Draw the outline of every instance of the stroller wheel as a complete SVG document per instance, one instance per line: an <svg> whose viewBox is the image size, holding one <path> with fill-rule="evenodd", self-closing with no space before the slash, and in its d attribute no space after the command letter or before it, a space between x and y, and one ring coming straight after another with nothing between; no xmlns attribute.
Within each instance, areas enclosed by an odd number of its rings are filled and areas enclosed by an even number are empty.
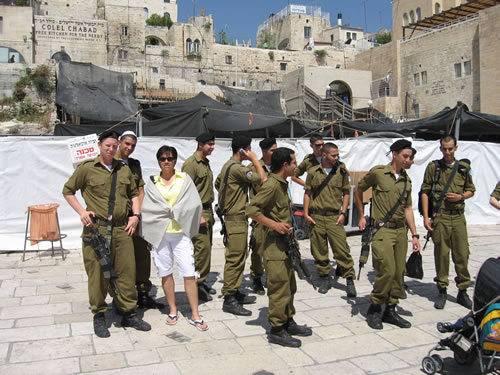
<svg viewBox="0 0 500 375"><path fill-rule="evenodd" d="M297 229L295 233L297 240L302 240L306 238L305 232L301 229Z"/></svg>
<svg viewBox="0 0 500 375"><path fill-rule="evenodd" d="M436 363L432 357L428 356L427 356L423 358L422 363L422 367L424 372L429 375L434 375L436 371Z"/></svg>
<svg viewBox="0 0 500 375"><path fill-rule="evenodd" d="M436 354L434 354L431 356L435 363L436 367L436 371L437 373L441 373L443 369L443 360L440 355Z"/></svg>

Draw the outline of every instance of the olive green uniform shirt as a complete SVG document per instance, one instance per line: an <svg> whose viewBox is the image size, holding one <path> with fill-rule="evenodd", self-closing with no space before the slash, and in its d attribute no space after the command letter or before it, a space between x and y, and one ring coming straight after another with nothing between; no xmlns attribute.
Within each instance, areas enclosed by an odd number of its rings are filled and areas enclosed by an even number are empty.
<svg viewBox="0 0 500 375"><path fill-rule="evenodd" d="M403 200L390 220L390 222L398 222L405 221L405 208L412 205L411 194L411 180L404 170L402 170L398 179L392 171L391 164L386 165L379 165L372 168L359 182L359 188L364 191L371 187L373 188L372 208L371 217L376 221L381 221L385 216L394 206L403 192L404 182L405 178L407 179L406 190Z"/></svg>
<svg viewBox="0 0 500 375"><path fill-rule="evenodd" d="M324 168L320 164L309 169L304 190L312 192L311 196L310 209L318 209L338 211L342 208L343 193L349 193L350 191L349 175L344 163L339 163L339 165L334 167L335 171L333 176L317 197L313 199L313 194L321 185L328 175Z"/></svg>
<svg viewBox="0 0 500 375"><path fill-rule="evenodd" d="M259 179L259 183L255 184L252 185L250 191L250 201L255 196L262 186L260 183L260 181ZM260 159L259 162L260 164L263 168L266 173L267 177L268 175L268 178L271 172L264 163L263 159ZM258 174L254 165L252 164L250 167L253 173Z"/></svg>
<svg viewBox="0 0 500 375"><path fill-rule="evenodd" d="M220 208L223 210L224 215L228 216L245 215L245 209L248 202L248 191L252 184L257 184L260 182L261 178L260 174L254 173L250 167L245 166L238 160L234 157L231 157L228 162L226 162L216 180L215 185L216 188L219 193L218 201L224 203L224 206ZM227 169L231 164L236 164L231 167L227 180L226 186L222 186L225 174ZM223 193L224 198L221 197Z"/></svg>
<svg viewBox="0 0 500 375"><path fill-rule="evenodd" d="M462 161L455 161L459 163L459 167L447 192L450 193L462 194L467 191L475 192L475 187L473 183L469 165ZM441 173L437 183L434 195L432 198L434 202L438 201L440 195L449 179L453 169L454 165L447 166L442 158L439 162L441 166ZM435 176L436 167L434 162L430 162L427 167L424 176L424 180L421 189L424 192L428 194L431 192L432 186ZM439 209L454 210L465 209L465 203L463 200L456 202L450 202L444 198Z"/></svg>
<svg viewBox="0 0 500 375"><path fill-rule="evenodd" d="M312 167L316 166L321 164L320 163L313 154L308 154L300 164L295 170L295 175L296 177L300 177Z"/></svg>
<svg viewBox="0 0 500 375"><path fill-rule="evenodd" d="M213 174L208 159L202 159L196 152L188 158L187 158L182 167L182 171L188 174L193 181L199 193L202 204L212 204L214 200L213 179Z"/></svg>
<svg viewBox="0 0 500 375"><path fill-rule="evenodd" d="M498 200L500 200L500 181L499 181L496 186L494 191L492 192L491 196Z"/></svg>
<svg viewBox="0 0 500 375"><path fill-rule="evenodd" d="M131 158L128 158L127 161L123 161L130 169L133 175L137 188L142 187L146 184L145 183L142 176L142 170L141 165L139 160Z"/></svg>
<svg viewBox="0 0 500 375"><path fill-rule="evenodd" d="M99 156L97 158L84 162L77 167L73 174L65 184L63 190L63 195L74 195L79 189L87 206L85 210L95 212L96 216L105 221L108 215L108 204L112 178L112 172L100 163ZM136 184L131 169L118 160L113 159L112 166L113 172L117 167L116 199L113 214L113 222L126 224L130 206L130 199L138 195Z"/></svg>

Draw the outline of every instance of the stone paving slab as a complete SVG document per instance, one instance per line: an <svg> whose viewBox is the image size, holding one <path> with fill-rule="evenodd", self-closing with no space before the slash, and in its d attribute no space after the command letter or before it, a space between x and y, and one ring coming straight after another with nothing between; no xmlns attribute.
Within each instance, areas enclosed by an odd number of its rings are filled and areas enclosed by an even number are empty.
<svg viewBox="0 0 500 375"><path fill-rule="evenodd" d="M221 239L214 239L212 271L208 280L218 292L213 301L200 304L200 315L208 322L209 332L199 332L187 322L191 312L184 292L182 279L175 271L176 296L181 317L176 327L164 324L169 309L138 311L152 326L152 332L141 332L120 326L121 318L112 311L105 313L111 334L109 339L100 339L93 334L92 317L88 305L86 277L80 250L67 251L67 258L63 262L59 254L51 258L50 252L30 253L26 262L21 261L21 253L0 254L0 374L73 374L77 373L108 374L252 374L263 375L350 374L422 374L421 360L443 336L435 328L437 321L453 321L466 314L467 310L456 304L457 289L453 282L454 268L450 269L449 297L445 309L436 311L432 306L437 293L433 278L435 273L431 242L423 254L424 280L406 279L407 299L400 301L399 312L412 323L412 328L404 330L385 324L382 331L374 331L367 326L365 318L375 274L371 266L371 258L362 271L360 280L356 282L358 298L345 297L345 281L341 278L326 295L321 295L306 281L298 280L298 291L295 297L296 322L313 327L313 336L302 338L302 348L286 348L268 343L266 333L269 328L267 320L268 296L258 296L257 303L245 306L254 313L249 317L237 317L221 311L222 303L221 294L224 252ZM469 226L471 253L469 266L473 279L486 258L498 256L499 226ZM479 374L479 365L460 366L454 362L452 351L442 351L446 374ZM302 253L315 281L317 276L307 240L301 242ZM158 302L166 304L160 281L154 268L151 277ZM356 267L359 259L360 235L348 237ZM250 291L249 263L247 259L242 290ZM422 236L424 228L418 228Z"/></svg>

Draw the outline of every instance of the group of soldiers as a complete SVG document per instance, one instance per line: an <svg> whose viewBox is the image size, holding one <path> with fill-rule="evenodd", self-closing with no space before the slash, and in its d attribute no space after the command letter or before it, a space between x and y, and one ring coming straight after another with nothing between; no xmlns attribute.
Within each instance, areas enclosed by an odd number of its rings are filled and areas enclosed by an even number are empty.
<svg viewBox="0 0 500 375"><path fill-rule="evenodd" d="M334 143L324 141L320 135L310 137L312 151L298 166L293 149L277 146L275 138L266 138L260 142L261 160L251 149L252 138L236 135L231 142L232 155L215 179L215 188L218 192L216 211L223 221L225 253L222 294L224 299L222 311L236 315L249 316L253 313L243 306L256 302L256 297L245 294L240 290L248 251L251 247L251 275L253 292L262 296L267 292L269 300L269 342L291 347L300 347L301 341L294 336L310 336L312 329L295 323L294 295L296 291L295 273L287 251L286 235L295 229L288 177L304 187L304 217L311 228L311 250L319 277L318 292L325 294L339 277L346 279L345 291L349 298L356 297L354 262L346 239L345 225L350 197L349 173L344 163L339 161L339 149ZM82 238L90 237L93 225L110 241L111 260L118 275L119 294L111 292L114 307L123 315L122 325L145 331L151 326L137 317L136 308L162 308L149 294L151 265L148 245L138 233L144 185L139 161L129 157L136 147L137 137L133 132L117 133L110 130L99 137L100 157L81 163L64 186L63 193L69 204L77 211L84 226ZM403 284L408 243L407 232L411 231L413 252L421 251L413 213L411 196L412 184L407 172L413 163L416 152L409 141L401 139L391 145L392 160L389 164L374 166L360 181L353 191L361 230L372 227L373 264L376 274L367 315L367 324L374 329L383 329L383 322L408 329L412 324L399 315L396 307L400 299L406 296ZM433 238L438 292L435 308L443 309L447 299L449 256L451 251L457 275L455 281L459 290L456 302L471 309L471 302L467 292L470 282L468 267L469 250L463 202L474 195L475 188L471 177L469 160L455 160L456 139L448 135L440 140L441 160L431 162L427 167L421 193L424 210L424 225ZM182 169L193 181L200 195L203 211L198 234L192 238L199 299L209 302L217 292L207 281L210 269L214 219L214 178L209 159L215 145L215 135L208 133L197 136L197 150L184 162ZM109 284L89 243L83 241L83 258L89 281L89 299L94 318L94 329L97 336L108 337L109 332L104 313L108 309L105 300ZM371 188L373 192L369 222L364 216L363 191ZM336 264L332 280L328 244L332 249ZM74 194L80 189L87 208L79 203ZM252 219L250 241L248 245L248 218ZM306 182L299 177L307 172ZM431 210L427 209L429 201L433 203Z"/></svg>

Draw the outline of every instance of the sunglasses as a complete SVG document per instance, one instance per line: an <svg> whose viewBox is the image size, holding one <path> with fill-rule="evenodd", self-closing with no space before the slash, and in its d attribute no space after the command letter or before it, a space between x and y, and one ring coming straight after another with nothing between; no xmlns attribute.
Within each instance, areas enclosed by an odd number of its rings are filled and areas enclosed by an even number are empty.
<svg viewBox="0 0 500 375"><path fill-rule="evenodd" d="M163 162L167 161L171 162L176 160L176 158L172 157L161 157L157 160L159 160L159 162Z"/></svg>

